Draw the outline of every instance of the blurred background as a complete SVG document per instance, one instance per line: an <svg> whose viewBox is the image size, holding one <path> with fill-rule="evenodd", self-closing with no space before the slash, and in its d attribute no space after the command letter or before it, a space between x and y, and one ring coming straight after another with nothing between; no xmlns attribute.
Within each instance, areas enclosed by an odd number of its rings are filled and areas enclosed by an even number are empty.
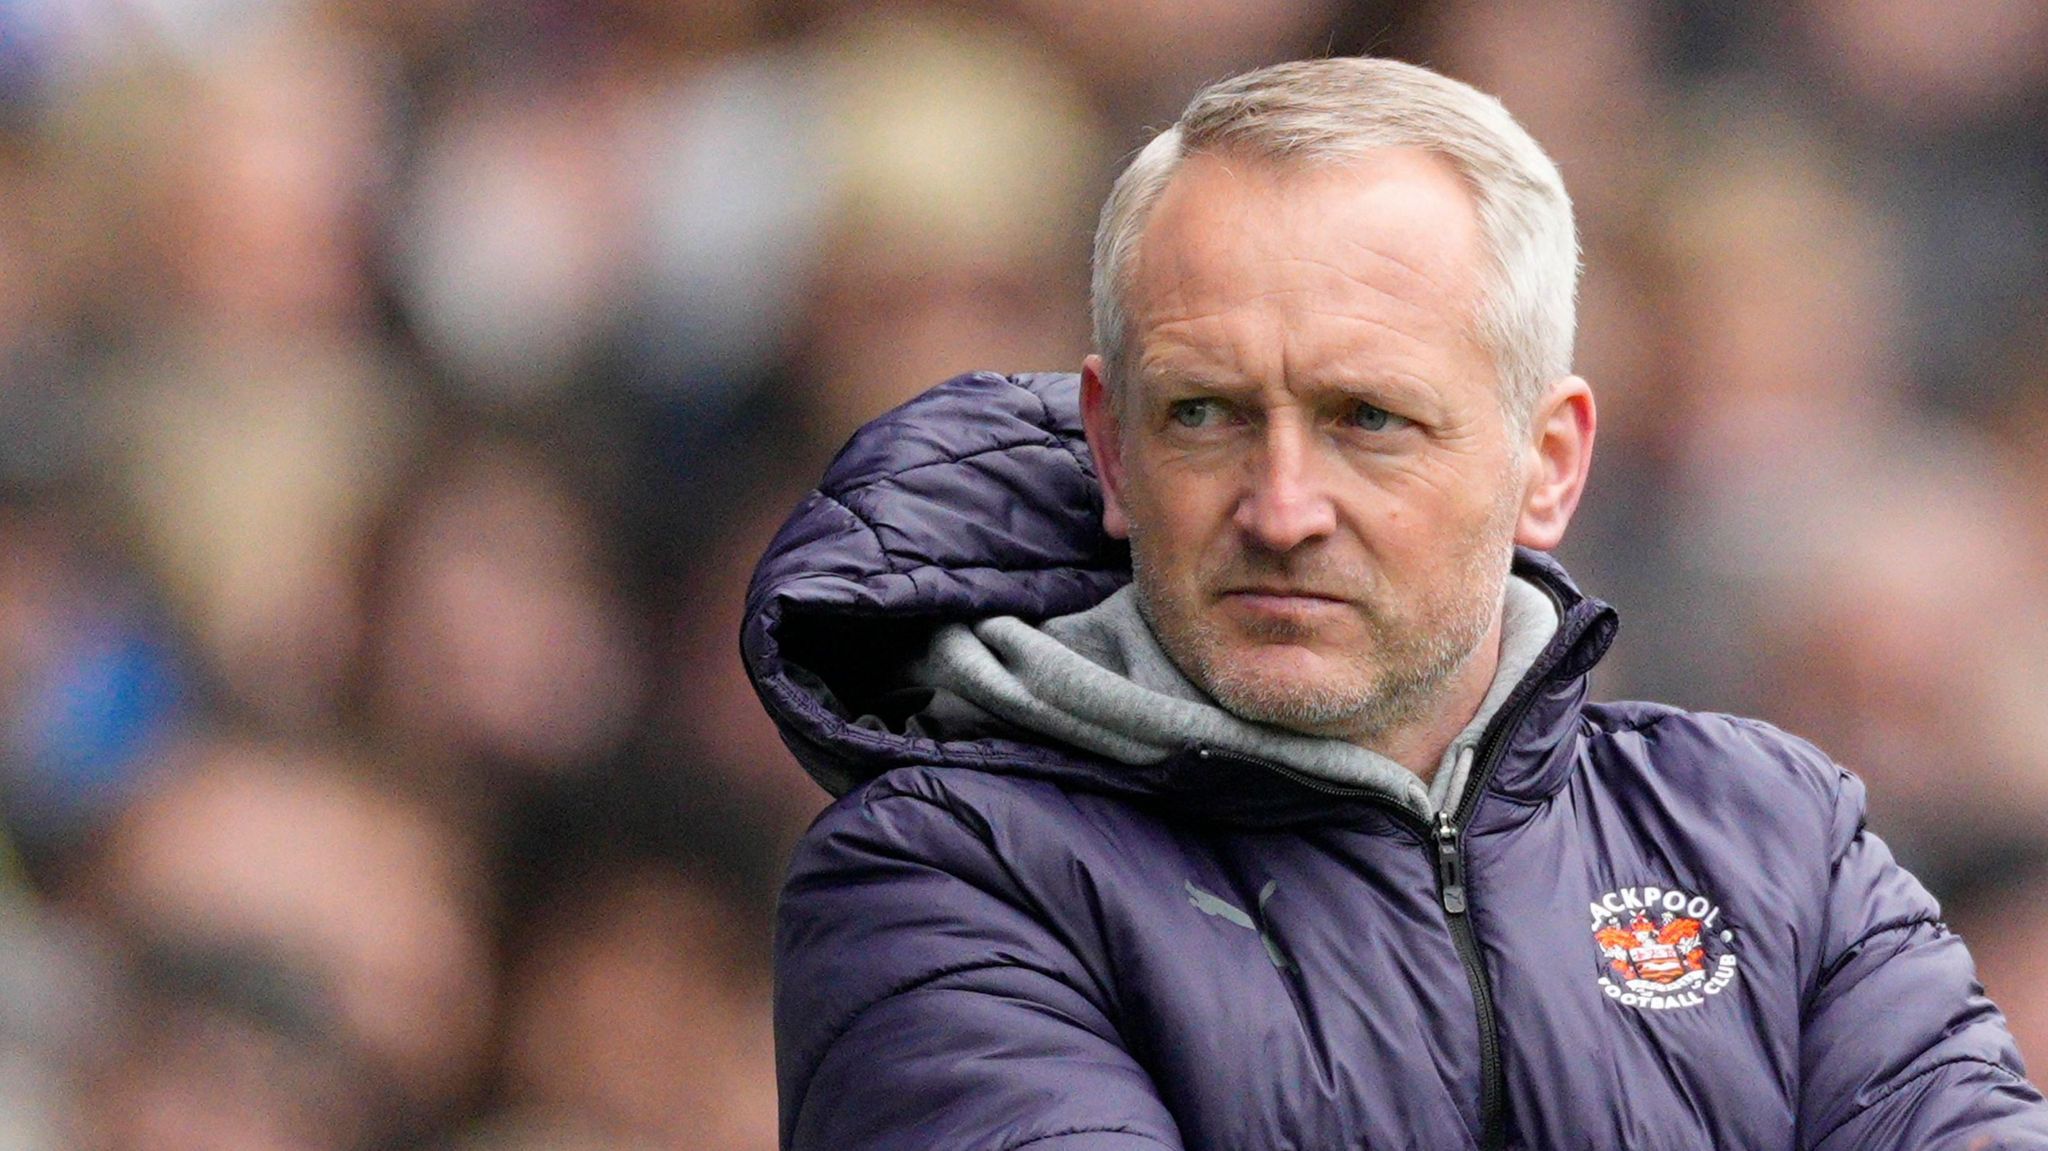
<svg viewBox="0 0 2048 1151"><path fill-rule="evenodd" d="M1868 779L1874 824L1942 898L2030 1052L2048 1059L2048 35L2039 0L972 0L0 0L0 1149L769 1149L775 1142L766 963L771 905L787 849L826 797L796 769L754 701L735 652L741 590L767 535L857 424L959 370L1075 369L1086 350L1086 244L1116 167L1208 79L1299 55L1371 52L1426 62L1499 94L1559 160L1580 209L1586 253L1580 364L1602 400L1600 465L1563 559L1625 619L1597 692L1759 714L1814 739Z"/></svg>

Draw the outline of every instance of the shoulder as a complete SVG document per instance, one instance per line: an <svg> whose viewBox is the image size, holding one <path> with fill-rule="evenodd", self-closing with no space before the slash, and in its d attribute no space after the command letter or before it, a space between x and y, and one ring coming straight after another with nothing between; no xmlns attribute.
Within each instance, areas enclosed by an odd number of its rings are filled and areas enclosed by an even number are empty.
<svg viewBox="0 0 2048 1151"><path fill-rule="evenodd" d="M1651 769L1664 779L1701 789L1770 791L1832 807L1842 791L1848 773L1811 742L1762 720L1714 712L1694 712L1655 703L1627 701L1587 705L1583 712L1589 755L1595 765L1621 771Z"/></svg>
<svg viewBox="0 0 2048 1151"><path fill-rule="evenodd" d="M1761 720L1718 713L1688 711L1657 704L1626 702L1590 705L1584 711L1585 750L1581 774L1590 793L1628 809L1654 812L1678 829L1705 829L1718 836L1738 836L1761 846L1775 846L1806 859L1829 857L1823 844L1837 844L1860 825L1863 795L1860 783L1813 743Z"/></svg>
<svg viewBox="0 0 2048 1151"><path fill-rule="evenodd" d="M948 946L902 947L904 938L989 932L1017 940L1032 934L1049 918L1039 876L1047 869L1020 854L1037 848L1037 841L1061 839L1056 827L1042 826L1032 835L1027 811L1047 806L1046 786L956 768L916 767L895 769L845 794L819 817L795 848L777 911L779 960L808 962L822 955L888 970L917 966L911 952L924 949L931 966L940 966ZM894 949L875 950L872 943L894 939Z"/></svg>
<svg viewBox="0 0 2048 1151"><path fill-rule="evenodd" d="M797 846L789 873L792 886L814 872L833 872L847 865L850 856L871 855L905 860L919 859L954 872L972 874L992 864L1012 874L1020 864L1058 864L1088 843L1109 840L1132 825L1149 821L1136 807L1113 797L1074 791L1051 781L962 767L916 766L893 769L845 794L821 814Z"/></svg>

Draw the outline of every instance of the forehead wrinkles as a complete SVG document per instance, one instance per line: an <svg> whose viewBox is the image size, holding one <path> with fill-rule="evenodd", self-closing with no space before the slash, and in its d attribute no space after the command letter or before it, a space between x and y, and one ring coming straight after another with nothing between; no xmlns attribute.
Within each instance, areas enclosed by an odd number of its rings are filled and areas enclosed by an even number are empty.
<svg viewBox="0 0 2048 1151"><path fill-rule="evenodd" d="M1415 149L1372 152L1355 161L1279 166L1204 154L1189 159L1156 203L1133 255L1127 290L1132 362L1142 362L1147 330L1201 318L1221 304L1299 307L1384 328L1389 320L1422 321L1415 333L1440 331L1442 317L1456 317L1454 336L1483 353L1477 322L1487 264L1476 207L1467 184L1445 160ZM1252 293L1239 281L1262 271L1269 273L1274 290ZM1372 307L1387 308L1385 315L1362 314ZM1332 306L1315 307L1317 297L1329 297Z"/></svg>
<svg viewBox="0 0 2048 1151"><path fill-rule="evenodd" d="M1284 311L1287 317L1320 317L1379 331L1406 340L1439 333L1446 312L1468 321L1470 313L1442 282L1417 271L1412 265L1354 242L1339 240L1355 248L1364 261L1378 265L1371 275L1359 276L1333 258L1277 254L1259 259L1260 264L1287 266L1290 281L1256 293L1232 290L1232 265L1217 260L1184 260L1169 252L1138 315L1147 329L1169 329L1208 322L1270 325L1283 317L1267 314ZM1458 321L1450 335L1468 339L1470 323ZM1292 333L1285 326L1279 330L1283 339Z"/></svg>

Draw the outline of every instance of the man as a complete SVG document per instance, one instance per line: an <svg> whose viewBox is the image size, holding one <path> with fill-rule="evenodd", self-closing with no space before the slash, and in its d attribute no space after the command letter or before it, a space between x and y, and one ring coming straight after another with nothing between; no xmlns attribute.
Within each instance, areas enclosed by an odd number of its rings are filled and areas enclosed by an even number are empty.
<svg viewBox="0 0 2048 1151"><path fill-rule="evenodd" d="M779 915L777 1020L783 1139L788 1148L1124 1149L2048 1146L2048 1113L1932 901L1862 826L1861 786L1811 747L1763 724L1643 704L1589 705L1584 676L1611 641L1615 618L1542 554L1561 539L1587 476L1596 418L1589 386L1569 373L1576 249L1568 202L1553 165L1495 101L1425 70L1380 60L1333 60L1269 68L1213 86L1133 161L1113 190L1095 246L1096 342L1080 377L963 377L869 426L795 515L756 574L743 644L760 692L812 774L840 796L798 848Z"/></svg>

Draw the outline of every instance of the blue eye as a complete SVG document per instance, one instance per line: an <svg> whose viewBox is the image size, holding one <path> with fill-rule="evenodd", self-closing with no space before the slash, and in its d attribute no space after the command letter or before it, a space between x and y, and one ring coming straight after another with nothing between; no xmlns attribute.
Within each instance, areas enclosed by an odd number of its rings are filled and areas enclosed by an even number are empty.
<svg viewBox="0 0 2048 1151"><path fill-rule="evenodd" d="M1169 417L1176 425L1185 428L1197 428L1208 426L1212 421L1211 417L1221 416L1220 405L1217 400L1207 398L1176 401L1170 406Z"/></svg>
<svg viewBox="0 0 2048 1151"><path fill-rule="evenodd" d="M1356 427L1371 431L1383 431L1394 418L1387 410L1362 402L1355 405L1349 414L1347 422Z"/></svg>

